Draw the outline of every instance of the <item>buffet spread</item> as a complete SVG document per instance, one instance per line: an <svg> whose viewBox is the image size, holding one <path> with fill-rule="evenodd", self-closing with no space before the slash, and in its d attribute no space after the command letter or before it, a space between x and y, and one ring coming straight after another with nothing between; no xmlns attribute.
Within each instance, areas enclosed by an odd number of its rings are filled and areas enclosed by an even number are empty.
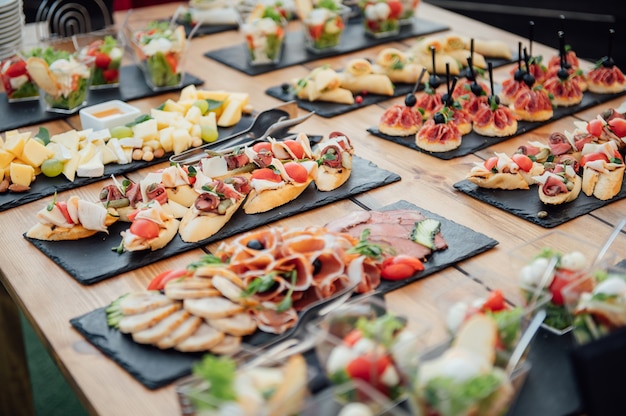
<svg viewBox="0 0 626 416"><path fill-rule="evenodd" d="M592 67L582 65L559 31L559 50L550 56L535 55L519 41L517 53L504 41L458 34L438 22L415 16L417 1L369 0L350 5L332 0L284 2L231 2L194 0L176 10L170 19L128 24L115 34L105 34L70 53L52 46L21 51L0 65L7 111L0 140L0 212L7 216L21 208L31 213L20 231L31 252L78 282L82 290L143 273L143 281L68 319L73 331L149 390L175 385L180 414L388 414L485 415L506 413L532 378L533 366L543 360L528 346L537 331L572 340L578 352L616 336L626 323L622 310L626 291L621 220L607 238L589 242L556 230L507 250L510 276L505 283L462 271L462 262L484 257L501 243L479 227L456 222L455 206L433 212L419 194L423 172L402 166L410 160L435 159L441 165L452 159L473 161L454 165L456 181L445 189L459 201L496 208L504 218L517 217L546 229L556 227L619 204L623 197L626 108L613 104L626 93L626 78L608 53ZM250 133L265 114L280 113L269 126L295 117L283 107L259 108L251 91L207 87L209 74L184 64L191 44L239 29L240 43L208 51L202 57L253 77L305 64L292 79L272 78L262 93L327 119L344 121L325 135L297 126L305 118L271 134ZM454 302L435 296L439 320L410 314L412 306L385 301L385 296L433 279L450 269L462 272L480 293L463 292ZM373 202L367 196L401 185L406 188L388 204ZM402 148L397 166L372 156L394 144ZM356 133L345 121L368 107L368 127ZM48 130L46 123L75 116L70 128ZM129 100L153 97L148 112L132 106ZM349 204L343 215L319 214L333 205ZM576 355L572 371L579 371L590 362ZM581 390L582 404L588 406L595 391ZM284 225L303 214L312 215L301 225ZM446 177L434 168L428 186ZM125 48L136 63L124 66L122 60ZM575 120L565 128L553 128L560 119ZM324 60L350 53L344 61ZM10 114L30 110L19 120Z"/></svg>

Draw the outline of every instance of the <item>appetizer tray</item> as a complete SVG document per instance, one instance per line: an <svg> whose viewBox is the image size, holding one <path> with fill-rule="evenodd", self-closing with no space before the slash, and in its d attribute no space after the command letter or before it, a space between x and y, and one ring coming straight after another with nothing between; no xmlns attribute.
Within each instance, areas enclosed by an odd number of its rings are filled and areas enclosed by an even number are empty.
<svg viewBox="0 0 626 416"><path fill-rule="evenodd" d="M128 101L158 95L168 91L178 90L182 87L174 87L154 92L146 83L143 74L137 65L129 65L121 67L119 88L92 90L88 92L88 105L92 105L115 99L124 101ZM46 111L44 103L40 101L29 101L13 103L9 103L6 98L6 93L1 93L0 98L0 132L19 128L25 126L66 118L79 113L69 114L63 114ZM189 73L184 73L183 87L193 84L197 86L202 85L204 81Z"/></svg>
<svg viewBox="0 0 626 416"><path fill-rule="evenodd" d="M581 191L578 197L573 201L559 205L547 205L540 201L537 185L533 185L527 190L502 190L481 188L466 179L453 184L454 188L474 198L545 228L552 228L614 202L626 198L626 187L624 182L619 193L613 199L602 201L592 196L588 197ZM538 213L542 211L548 214L542 218Z"/></svg>
<svg viewBox="0 0 626 416"><path fill-rule="evenodd" d="M328 192L318 192L313 183L294 201L264 213L249 215L240 210L234 215L226 226L212 237L196 243L185 243L178 234L166 247L156 251L127 252L119 254L111 249L120 245L121 239L120 232L128 229L129 223L118 222L109 227L109 233L99 233L89 238L73 241L46 241L29 238L24 235L26 239L82 284L91 284L144 266L175 255L255 228L299 213L326 205L400 180L399 175L380 168L371 162L355 156L354 161L353 173L347 182L338 189Z"/></svg>
<svg viewBox="0 0 626 416"><path fill-rule="evenodd" d="M487 137L479 135L473 131L466 135L462 136L461 146L456 149L445 152L429 152L418 147L415 143L415 135L402 137L390 136L380 132L377 127L371 127L367 129L368 132L378 137L430 155L443 160L448 160L468 155L480 150L530 131L557 120L606 102L624 95L626 95L626 91L614 94L599 94L588 92L584 93L582 102L577 105L569 107L556 107L552 118L544 122L538 122L518 121L518 129L514 135L505 137ZM318 111L313 108L309 111Z"/></svg>
<svg viewBox="0 0 626 416"><path fill-rule="evenodd" d="M86 339L123 368L136 379L147 387L153 389L164 386L190 373L191 367L202 355L184 353L173 350L161 350L155 347L135 343L129 335L125 335L107 325L105 306L70 320L71 325L83 335ZM412 209L422 212L426 217L438 219L442 223L441 231L449 246L446 250L435 252L425 264L425 270L402 282L383 282L377 290L377 294L383 294L430 275L469 257L477 255L494 247L497 241L454 222L404 201L399 201L391 205L384 207L383 210L404 209ZM278 336L258 331L254 334L243 339L248 346L261 347L277 339L277 337L287 337L296 330L297 326L286 333Z"/></svg>
<svg viewBox="0 0 626 416"><path fill-rule="evenodd" d="M22 193L16 193L12 192L0 193L0 212L42 199L55 193L73 189L109 178L113 175L120 175L167 161L172 153L168 153L161 158L156 158L150 162L142 161L136 161L126 164L109 164L105 165L104 175L100 177L76 177L74 181L69 181L62 175L52 178L39 175L36 180L32 182L30 191ZM226 137L230 135L245 130L253 121L255 115L243 115L239 123L232 127L219 129L219 137Z"/></svg>
<svg viewBox="0 0 626 416"><path fill-rule="evenodd" d="M320 53L314 53L307 50L304 44L304 33L300 30L289 32L285 37L281 59L278 64L261 65L253 66L248 63L248 52L244 42L237 45L207 52L203 56L217 61L251 76L267 73L275 70L316 60L356 51L386 43L448 30L448 26L438 23L419 18L415 18L413 25L404 26L398 35L378 39L365 36L363 30L362 23L350 22L345 29L339 46L331 51Z"/></svg>

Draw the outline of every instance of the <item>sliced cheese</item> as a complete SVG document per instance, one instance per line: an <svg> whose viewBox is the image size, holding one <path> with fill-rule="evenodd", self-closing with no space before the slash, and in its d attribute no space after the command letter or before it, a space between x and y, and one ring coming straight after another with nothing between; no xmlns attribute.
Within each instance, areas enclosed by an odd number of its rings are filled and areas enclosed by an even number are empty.
<svg viewBox="0 0 626 416"><path fill-rule="evenodd" d="M79 144L80 138L76 130L70 130L61 134L53 135L50 139L50 141L64 145L68 149L73 152L77 152L79 148Z"/></svg>
<svg viewBox="0 0 626 416"><path fill-rule="evenodd" d="M49 149L37 140L29 139L24 146L23 151L20 157L28 164L34 167L39 167L46 160L54 156L54 152Z"/></svg>
<svg viewBox="0 0 626 416"><path fill-rule="evenodd" d="M10 162L10 178L12 183L25 186L30 186L35 177L35 171L33 167L29 165L14 162Z"/></svg>
<svg viewBox="0 0 626 416"><path fill-rule="evenodd" d="M10 163L14 160L16 156L14 154L3 149L0 149L0 169L3 169L9 166Z"/></svg>
<svg viewBox="0 0 626 416"><path fill-rule="evenodd" d="M22 153L27 140L31 133L19 133L7 137L4 146L4 150L5 150L11 153L15 156L20 157Z"/></svg>
<svg viewBox="0 0 626 416"><path fill-rule="evenodd" d="M154 119L150 119L139 123L132 127L134 137L139 138L143 140L158 139L158 134L157 121Z"/></svg>
<svg viewBox="0 0 626 416"><path fill-rule="evenodd" d="M102 159L101 151L97 151L91 159L85 163L79 164L77 168L76 175L80 177L100 177L104 175L104 165Z"/></svg>

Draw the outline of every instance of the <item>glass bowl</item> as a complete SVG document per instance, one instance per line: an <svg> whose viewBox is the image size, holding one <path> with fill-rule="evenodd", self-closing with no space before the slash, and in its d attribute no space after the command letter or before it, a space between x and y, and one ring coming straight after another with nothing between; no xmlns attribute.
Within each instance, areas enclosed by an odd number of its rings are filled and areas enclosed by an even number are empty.
<svg viewBox="0 0 626 416"><path fill-rule="evenodd" d="M37 100L39 99L39 89L29 74L26 65L26 57L16 48L10 56L0 61L0 78L9 103L15 102Z"/></svg>
<svg viewBox="0 0 626 416"><path fill-rule="evenodd" d="M571 331L570 317L565 304L562 291L567 285L586 275L596 260L599 252L599 247L586 240L581 239L560 231L552 231L515 248L508 252L512 276L518 276L519 286L523 297L527 302L535 293L550 296L550 300L545 304L547 316L542 327L558 335Z"/></svg>
<svg viewBox="0 0 626 416"><path fill-rule="evenodd" d="M286 416L298 414L299 409L303 406L308 395L308 382L315 374L315 370L307 365L302 355L293 355L281 362L269 361L250 366L231 358L206 355L202 362L194 365L193 375L177 383L176 388L181 414L202 416L223 415L262 416ZM209 380L213 380L213 384Z"/></svg>
<svg viewBox="0 0 626 416"><path fill-rule="evenodd" d="M331 50L340 45L341 36L344 30L345 24L344 18L340 12L324 8L314 8L303 21L305 39L305 43L308 50L314 52L323 52Z"/></svg>
<svg viewBox="0 0 626 416"><path fill-rule="evenodd" d="M184 26L161 21L147 21L149 22L127 24L123 30L125 41L130 46L136 63L140 68L143 74L147 85L155 91L174 89L182 87L184 74L184 60L187 49L187 41Z"/></svg>
<svg viewBox="0 0 626 416"><path fill-rule="evenodd" d="M286 19L279 14L268 12L257 16L251 15L240 27L241 32L245 39L244 45L248 59L248 63L253 66L262 65L272 65L280 62L284 41L287 24ZM266 9L275 9L272 7L266 7Z"/></svg>
<svg viewBox="0 0 626 416"><path fill-rule="evenodd" d="M120 70L124 56L124 38L114 31L110 30L97 31L86 34L76 35L73 38L74 43L80 55L94 56L94 64L92 80L90 87L92 89L112 88L119 87L120 77Z"/></svg>
<svg viewBox="0 0 626 416"><path fill-rule="evenodd" d="M333 384L341 384L352 379L358 379L369 384L382 394L393 401L403 397L408 387L408 377L416 367L419 354L428 347L429 324L412 316L405 317L396 312L392 304L387 304L379 297L371 295L358 298L343 305L330 313L317 325L309 329L316 338L315 352L321 367Z"/></svg>

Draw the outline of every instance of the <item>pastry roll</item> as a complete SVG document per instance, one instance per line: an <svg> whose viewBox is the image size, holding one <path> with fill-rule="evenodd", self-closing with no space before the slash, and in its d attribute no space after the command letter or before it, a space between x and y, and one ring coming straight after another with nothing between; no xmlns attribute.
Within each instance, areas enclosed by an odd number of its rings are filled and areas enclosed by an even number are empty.
<svg viewBox="0 0 626 416"><path fill-rule="evenodd" d="M508 60L512 59L512 55L511 50L505 42L498 40L493 39L489 40L474 39L474 51L486 57L508 59ZM470 38L464 38L466 49L470 49Z"/></svg>
<svg viewBox="0 0 626 416"><path fill-rule="evenodd" d="M369 74L358 76L356 76L346 73L341 78L341 87L351 91L354 93L359 93L366 90L369 93L383 95L392 96L394 92L394 87L392 82L388 76L383 74Z"/></svg>
<svg viewBox="0 0 626 416"><path fill-rule="evenodd" d="M359 58L357 59L353 59L349 61L345 69L346 73L356 76L360 76L372 73L372 68L371 63L367 60L363 58Z"/></svg>

